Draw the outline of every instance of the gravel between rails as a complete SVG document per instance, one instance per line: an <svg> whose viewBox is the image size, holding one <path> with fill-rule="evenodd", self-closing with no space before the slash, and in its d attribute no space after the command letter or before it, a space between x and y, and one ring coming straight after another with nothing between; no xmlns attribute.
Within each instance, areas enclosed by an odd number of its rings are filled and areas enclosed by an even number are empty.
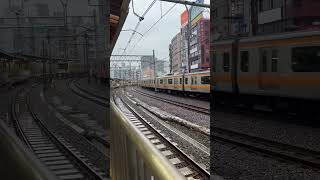
<svg viewBox="0 0 320 180"><path fill-rule="evenodd" d="M126 97L122 99L124 99L126 103L128 103L133 107L142 115L146 118L159 129L165 134L172 139L172 141L177 143L179 148L181 149L188 155L193 159L204 167L209 171L210 167L210 155L207 154L191 145L191 144L180 137L176 135L176 134L169 130L158 122L158 121L162 121L162 120L154 116L150 116L150 113L146 113L146 110L139 108L138 108L129 100ZM197 136L201 133L190 133L190 130L182 130L181 126L175 126L171 123L167 122L168 124L173 126L199 142L207 147L210 147L208 146L210 143L209 138L207 135L206 138L207 141L203 141L207 144L205 144L201 141L197 140L202 139ZM201 134L203 139L204 135Z"/></svg>
<svg viewBox="0 0 320 180"><path fill-rule="evenodd" d="M259 137L297 146L306 148L317 151L320 151L320 128L317 128L299 125L292 124L285 122L273 121L273 120L254 117L238 114L225 113L219 112L214 112L215 116L213 121L211 121L211 124L216 127L219 127L250 135Z"/></svg>
<svg viewBox="0 0 320 180"><path fill-rule="evenodd" d="M144 96L134 92L135 91L130 91L130 88L127 88L129 94L132 95L145 103L149 104L148 105L156 107L162 110L171 114L179 117L186 120L201 126L203 126L207 128L210 128L210 116L188 110L184 108L178 107L171 104L156 100L152 98Z"/></svg>
<svg viewBox="0 0 320 180"><path fill-rule="evenodd" d="M193 138L197 141L206 146L206 147L210 147L210 140L209 136L202 133L196 130L191 129L178 123L174 121L168 121L164 121L169 124L175 128L178 129L189 136Z"/></svg>
<svg viewBox="0 0 320 180"><path fill-rule="evenodd" d="M106 119L107 115L106 113L109 111L107 107L103 107L94 103L75 94L70 90L67 84L67 81L57 81L56 84L56 89L51 92L51 96L57 96L61 97L67 105L72 107L75 109L77 109L82 112L86 112L93 119L97 121L97 123L101 125L104 129L108 130L109 126L109 124Z"/></svg>
<svg viewBox="0 0 320 180"><path fill-rule="evenodd" d="M287 162L275 159L271 157L267 157L255 152L251 152L244 148L240 148L231 144L221 142L213 140L212 143L213 150L211 155L212 169L211 173L214 173L223 176L227 180L293 180L320 180L320 169L311 169L307 167L303 166L299 164Z"/></svg>
<svg viewBox="0 0 320 180"><path fill-rule="evenodd" d="M173 100L177 102L180 102L194 105L200 107L205 108L209 108L210 106L210 102L205 100L197 99L199 98L189 97L184 97L176 95L174 95L162 92L158 92L156 93L152 90L147 89L139 87L130 87L133 89L146 93L168 99Z"/></svg>
<svg viewBox="0 0 320 180"><path fill-rule="evenodd" d="M109 174L109 163L110 159L103 154L98 150L90 144L88 144L88 141L83 137L74 131L69 127L65 125L59 120L55 117L55 114L51 113L46 104L41 100L40 95L41 88L40 86L35 89L32 92L31 97L31 103L35 112L37 112L38 117L43 120L43 121L50 129L66 139L66 141L73 145L75 147L84 155L89 159L89 161L99 168L107 174Z"/></svg>

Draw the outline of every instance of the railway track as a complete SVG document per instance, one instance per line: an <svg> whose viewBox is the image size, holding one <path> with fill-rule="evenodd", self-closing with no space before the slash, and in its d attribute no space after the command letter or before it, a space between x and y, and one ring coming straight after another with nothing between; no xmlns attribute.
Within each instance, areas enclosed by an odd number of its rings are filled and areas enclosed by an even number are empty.
<svg viewBox="0 0 320 180"><path fill-rule="evenodd" d="M320 169L320 152L301 147L296 146L282 143L275 141L253 136L217 127L213 127L212 130L215 133L212 133L212 138L214 141L218 141L235 145L249 150L267 155L277 159L301 164L306 165L310 167Z"/></svg>
<svg viewBox="0 0 320 180"><path fill-rule="evenodd" d="M12 104L11 113L15 125L15 129L18 135L32 152L36 155L45 166L56 175L58 179L70 179L74 180L83 179L92 179L97 180L108 179L106 174L97 168L83 155L74 147L63 138L47 128L45 124L41 121L33 111L30 105L28 96L30 92L23 91L19 91Z"/></svg>
<svg viewBox="0 0 320 180"><path fill-rule="evenodd" d="M189 157L173 143L170 140L170 138L165 137L162 133L157 130L142 116L132 107L128 104L121 98L114 95L113 98L117 105L124 114L126 116L130 119L133 123L150 141L160 152L169 159L169 160L185 177L190 179L209 180L210 176L209 172L204 169Z"/></svg>
<svg viewBox="0 0 320 180"><path fill-rule="evenodd" d="M95 103L102 106L107 107L109 106L108 98L93 93L81 87L76 83L74 82L76 81L71 81L68 85L72 92L78 95Z"/></svg>
<svg viewBox="0 0 320 180"><path fill-rule="evenodd" d="M146 93L137 90L133 90L134 92L143 96L144 96L158 100L164 102L180 107L196 112L201 113L206 115L210 115L210 109L197 106L196 106L189 104L175 101L165 98L160 97Z"/></svg>

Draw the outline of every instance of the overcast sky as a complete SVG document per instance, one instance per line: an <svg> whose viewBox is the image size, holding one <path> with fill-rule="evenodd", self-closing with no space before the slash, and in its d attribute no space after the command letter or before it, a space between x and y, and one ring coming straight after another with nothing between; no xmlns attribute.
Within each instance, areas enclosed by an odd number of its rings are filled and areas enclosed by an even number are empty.
<svg viewBox="0 0 320 180"><path fill-rule="evenodd" d="M128 47L127 54L141 54L152 55L152 49L154 49L157 58L162 59L166 58L168 61L169 51L169 45L172 39L180 30L180 17L181 13L185 10L185 5L177 4L153 29L146 34L133 50L131 49L141 37L137 32ZM137 31L143 34L161 17L161 10L160 6L161 2L157 1L141 23ZM114 49L112 54L122 54L125 47L132 33L133 32L127 31L122 31ZM133 0L135 12L140 15L144 14L143 13L148 7L151 4L152 0ZM133 14L132 7L130 2L129 13L123 28L124 30L129 29L134 29L139 19ZM162 2L162 12L163 14L174 5L174 3ZM210 0L205 0L205 3L208 5Z"/></svg>

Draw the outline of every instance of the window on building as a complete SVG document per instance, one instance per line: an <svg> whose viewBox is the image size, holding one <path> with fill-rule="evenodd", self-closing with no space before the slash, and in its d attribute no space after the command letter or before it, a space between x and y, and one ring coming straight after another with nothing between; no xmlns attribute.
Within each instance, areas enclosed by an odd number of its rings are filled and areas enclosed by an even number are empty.
<svg viewBox="0 0 320 180"><path fill-rule="evenodd" d="M240 68L242 72L249 72L249 52L247 51L241 51L240 54L241 59L240 60Z"/></svg>
<svg viewBox="0 0 320 180"><path fill-rule="evenodd" d="M230 68L230 58L229 53L223 53L223 71L225 72L229 72Z"/></svg>
<svg viewBox="0 0 320 180"><path fill-rule="evenodd" d="M261 53L261 58L260 63L261 61L260 68L260 72L267 72L267 50L262 50Z"/></svg>
<svg viewBox="0 0 320 180"><path fill-rule="evenodd" d="M292 70L295 72L320 72L320 46L312 46L310 47L300 47L292 48Z"/></svg>
<svg viewBox="0 0 320 180"><path fill-rule="evenodd" d="M204 76L202 77L201 78L201 84L210 84L210 76Z"/></svg>
<svg viewBox="0 0 320 180"><path fill-rule="evenodd" d="M168 79L168 84L172 84L172 79Z"/></svg>
<svg viewBox="0 0 320 180"><path fill-rule="evenodd" d="M277 72L278 70L278 66L277 68L279 57L279 51L277 49L273 49L272 51L271 66L271 72Z"/></svg>

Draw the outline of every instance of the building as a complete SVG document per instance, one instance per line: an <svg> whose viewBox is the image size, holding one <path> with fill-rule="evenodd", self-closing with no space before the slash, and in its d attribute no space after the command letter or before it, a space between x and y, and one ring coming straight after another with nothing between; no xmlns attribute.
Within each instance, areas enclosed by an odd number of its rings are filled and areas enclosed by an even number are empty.
<svg viewBox="0 0 320 180"><path fill-rule="evenodd" d="M7 12L1 15L0 25L5 27L8 26L33 27L31 28L14 28L8 29L2 28L0 31L0 49L4 50L11 53L16 53L29 54L37 56L49 56L61 58L79 59L81 64L85 64L88 57L88 64L94 65L98 62L104 62L105 57L105 47L104 28L103 24L105 23L102 7L97 7L89 6L88 1L84 0L80 0L76 2L68 2L68 9L67 26L65 26L64 11L60 1L42 0L8 0L7 7L0 7ZM86 40L84 31L89 36Z"/></svg>
<svg viewBox="0 0 320 180"><path fill-rule="evenodd" d="M141 64L142 78L147 79L156 77L154 76L155 74L157 78L159 76L165 75L166 74L165 67L165 61L161 60L159 60L156 58L155 57L156 64L154 65L154 63L153 56L142 56L141 59ZM156 71L157 72L154 72L154 67L155 65Z"/></svg>
<svg viewBox="0 0 320 180"><path fill-rule="evenodd" d="M182 13L180 19L181 23L181 27L180 32L173 38L169 47L169 53L171 69L171 73L176 74L174 73L195 72L208 70L210 66L210 14L206 12L205 8L199 7L193 7L188 10L186 10ZM203 0L198 0L199 3L203 3ZM188 11L191 13L189 17ZM189 28L191 29L189 34ZM190 24L189 26L188 21Z"/></svg>
<svg viewBox="0 0 320 180"><path fill-rule="evenodd" d="M317 11L320 7L320 1L308 0L215 0L212 6L211 17L213 21L212 26L213 33L212 38L216 41L233 38L234 37L244 37L268 34L277 33L281 33L291 31L296 31L310 29L319 29L320 25L320 12Z"/></svg>
<svg viewBox="0 0 320 180"><path fill-rule="evenodd" d="M252 31L258 34L266 34L293 31L309 29L318 28L320 27L320 14L319 10L320 6L320 1L308 0L260 0L256 1L253 7L256 16L252 16L253 21Z"/></svg>
<svg viewBox="0 0 320 180"><path fill-rule="evenodd" d="M189 72L189 63L188 57L189 59L188 48L188 38L187 40L188 34L188 18L189 18L187 10L185 10L181 15L181 51L181 68L180 70L183 74L183 70L185 72Z"/></svg>
<svg viewBox="0 0 320 180"><path fill-rule="evenodd" d="M189 60L190 68L189 66L190 72L195 72L207 70L210 68L210 21L209 19L201 18L201 19L193 24L191 29L192 35L190 39L190 55Z"/></svg>
<svg viewBox="0 0 320 180"><path fill-rule="evenodd" d="M171 56L171 73L180 73L181 71L182 62L181 59L181 41L182 43L181 34L180 32L171 40L170 51L169 49Z"/></svg>

